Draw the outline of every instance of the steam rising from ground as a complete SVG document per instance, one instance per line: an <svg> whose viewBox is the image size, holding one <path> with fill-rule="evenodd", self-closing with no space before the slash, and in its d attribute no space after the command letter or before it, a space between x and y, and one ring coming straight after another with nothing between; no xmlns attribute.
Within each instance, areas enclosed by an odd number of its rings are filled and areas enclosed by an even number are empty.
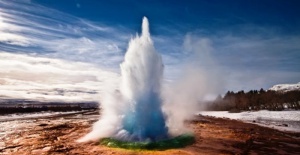
<svg viewBox="0 0 300 155"><path fill-rule="evenodd" d="M214 60L211 55L214 49L210 40L205 38L200 38L196 37L191 34L187 34L184 40L183 50L190 55L185 65L181 70L180 77L169 85L165 87L164 95L164 106L163 108L169 118L167 124L172 135L177 135L182 134L190 130L184 125L184 121L191 119L195 116L196 113L206 108L207 100L214 100L217 93L221 91L223 87L222 77L219 76L220 71L217 64Z"/></svg>
<svg viewBox="0 0 300 155"><path fill-rule="evenodd" d="M187 128L184 125L184 121L192 117L199 109L199 100L203 100L204 96L208 90L209 86L204 84L209 84L209 77L203 75L203 68L198 68L197 63L192 63L186 67L186 72L183 73L184 76L172 85L161 91L161 85L163 70L163 66L161 57L155 50L150 36L148 19L144 17L142 27L142 35L135 38L130 41L125 57L124 61L121 65L122 80L120 90L112 90L101 103L102 107L102 111L100 120L94 124L92 132L79 140L79 142L92 141L98 140L102 138L111 137L128 141L156 141L188 132ZM193 47L192 43L187 39L187 47ZM202 42L195 42L197 44ZM208 48L204 50L210 50ZM192 51L193 49L188 49Z"/></svg>

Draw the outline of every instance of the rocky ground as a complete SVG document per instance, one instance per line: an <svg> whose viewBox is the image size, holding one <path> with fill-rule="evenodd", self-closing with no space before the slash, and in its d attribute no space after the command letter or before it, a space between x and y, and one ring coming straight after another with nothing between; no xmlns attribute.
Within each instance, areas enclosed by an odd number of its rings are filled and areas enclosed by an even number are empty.
<svg viewBox="0 0 300 155"><path fill-rule="evenodd" d="M201 154L296 154L300 154L300 133L291 133L283 132L268 128L258 126L254 124L249 124L234 120L197 116L194 120L187 123L188 126L193 129L195 135L196 141L193 145L188 146L184 148L159 151L143 151L119 149L98 145L98 143L87 143L83 144L74 142L79 138L89 132L93 123L98 119L99 115L95 112L88 112L86 113L49 118L33 118L26 120L11 120L0 122L0 129L6 133L0 137L0 154L25 155L35 154L40 155L44 154L47 155L71 155L75 154L82 155L106 154L127 155L153 154L162 155L176 154L180 155Z"/></svg>

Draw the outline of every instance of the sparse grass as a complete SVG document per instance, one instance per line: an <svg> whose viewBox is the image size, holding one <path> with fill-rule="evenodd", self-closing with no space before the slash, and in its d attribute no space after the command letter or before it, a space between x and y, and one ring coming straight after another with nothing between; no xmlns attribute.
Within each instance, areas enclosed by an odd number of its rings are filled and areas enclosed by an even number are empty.
<svg viewBox="0 0 300 155"><path fill-rule="evenodd" d="M195 141L194 135L190 134L184 134L173 138L159 141L153 142L133 142L123 141L111 138L105 138L100 141L100 144L103 145L110 147L119 148L131 149L136 150L163 150L175 148L181 148L194 143Z"/></svg>

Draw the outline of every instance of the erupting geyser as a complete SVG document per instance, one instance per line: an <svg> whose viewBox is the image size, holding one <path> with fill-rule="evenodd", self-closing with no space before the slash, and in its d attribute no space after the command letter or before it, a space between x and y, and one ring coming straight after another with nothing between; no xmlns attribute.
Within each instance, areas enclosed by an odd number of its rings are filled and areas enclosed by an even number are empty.
<svg viewBox="0 0 300 155"><path fill-rule="evenodd" d="M124 62L120 65L121 69L122 81L121 80L120 90L113 93L106 97L106 99L101 103L102 107L101 119L97 122L94 125L93 131L78 141L87 141L110 137L117 141L138 142L155 142L169 138L168 128L166 124L166 118L162 110L161 87L161 83L164 65L163 65L161 56L156 52L150 36L148 19L144 16L142 26L142 32L141 36L137 36L130 41L125 57Z"/></svg>
<svg viewBox="0 0 300 155"><path fill-rule="evenodd" d="M144 16L142 27L142 35L130 41L128 49L126 53L124 62L121 65L122 83L121 90L124 100L129 107L125 112L122 122L123 129L130 140L141 141L148 140L158 140L167 137L168 132L165 123L165 119L161 109L161 95L160 88L163 70L163 66L161 56L156 52L150 37L148 20Z"/></svg>

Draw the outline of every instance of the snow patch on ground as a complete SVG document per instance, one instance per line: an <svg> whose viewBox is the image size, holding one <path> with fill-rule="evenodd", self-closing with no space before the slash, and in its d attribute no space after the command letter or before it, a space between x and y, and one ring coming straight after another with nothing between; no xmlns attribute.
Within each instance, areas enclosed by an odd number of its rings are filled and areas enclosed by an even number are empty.
<svg viewBox="0 0 300 155"><path fill-rule="evenodd" d="M227 118L236 120L240 120L245 122L257 124L261 126L269 127L283 131L300 132L300 111L273 111L261 110L261 111L234 113L230 113L227 111L204 111L197 113L204 116L211 116L223 118Z"/></svg>
<svg viewBox="0 0 300 155"><path fill-rule="evenodd" d="M7 119L20 119L33 118L37 118L51 116L63 114L70 114L77 113L80 111L70 111L66 112L44 112L28 113L19 113L3 115L0 115L0 122Z"/></svg>

